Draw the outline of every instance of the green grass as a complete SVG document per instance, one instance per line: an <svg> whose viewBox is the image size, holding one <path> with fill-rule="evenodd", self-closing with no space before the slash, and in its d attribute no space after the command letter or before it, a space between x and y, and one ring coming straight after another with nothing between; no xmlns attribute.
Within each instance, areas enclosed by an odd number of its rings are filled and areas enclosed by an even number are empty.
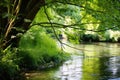
<svg viewBox="0 0 120 80"><path fill-rule="evenodd" d="M33 27L29 30L28 30L26 34L24 34L20 41L19 46L20 51L19 52L19 57L21 57L21 59L20 66L30 69L36 69L41 67L41 65L45 65L49 63L51 63L50 66L53 62L53 64L57 63L61 63L61 62L66 59L62 57L65 57L64 53L61 53L61 52L57 46L56 43L56 41L51 38L44 32L43 32L42 28L38 27L40 26L35 26Z"/></svg>

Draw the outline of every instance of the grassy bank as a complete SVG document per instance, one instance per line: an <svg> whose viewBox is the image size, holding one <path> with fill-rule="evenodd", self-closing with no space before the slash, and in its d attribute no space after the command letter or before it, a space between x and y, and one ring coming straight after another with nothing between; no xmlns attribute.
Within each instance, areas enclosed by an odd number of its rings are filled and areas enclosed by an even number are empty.
<svg viewBox="0 0 120 80"><path fill-rule="evenodd" d="M66 54L65 54L59 50L59 49L56 44L56 41L51 38L44 32L43 31L40 27L36 26L33 27L28 31L27 32L21 39L19 46L20 51L19 52L19 57L21 57L20 67L30 70L35 69L42 69L52 67L57 65L64 61L67 57L66 58Z"/></svg>
<svg viewBox="0 0 120 80"><path fill-rule="evenodd" d="M29 30L22 36L20 41L19 46L18 48L11 48L11 46L8 47L4 50L0 49L0 79L3 80L23 80L25 79L24 74L24 72L34 70L44 70L44 69L53 67L57 66L70 57L68 56L70 55L66 54L59 49L56 44L56 41L54 40L45 33L40 27L36 26L34 26Z"/></svg>

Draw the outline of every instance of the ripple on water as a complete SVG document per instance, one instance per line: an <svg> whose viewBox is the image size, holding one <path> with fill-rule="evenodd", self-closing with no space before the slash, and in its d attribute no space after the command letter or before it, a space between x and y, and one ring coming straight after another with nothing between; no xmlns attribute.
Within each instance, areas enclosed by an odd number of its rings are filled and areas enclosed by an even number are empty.
<svg viewBox="0 0 120 80"><path fill-rule="evenodd" d="M65 62L64 63L59 69L59 71L58 75L61 80L80 80L81 79L82 71L82 67L81 69L82 65L82 57L78 56L76 56L74 55L71 60L69 60Z"/></svg>

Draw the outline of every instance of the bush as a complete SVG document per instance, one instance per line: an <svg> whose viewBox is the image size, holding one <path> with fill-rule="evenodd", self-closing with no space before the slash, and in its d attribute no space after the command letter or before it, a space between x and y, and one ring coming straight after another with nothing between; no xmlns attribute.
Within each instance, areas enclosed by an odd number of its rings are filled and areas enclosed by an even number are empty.
<svg viewBox="0 0 120 80"><path fill-rule="evenodd" d="M19 46L20 51L19 52L19 57L21 57L21 59L20 66L30 70L32 69L36 69L40 67L40 65L46 64L52 62L50 61L54 62L55 60L52 59L59 55L60 52L58 48L57 49L56 41L55 41L43 32L41 28L37 26L35 26L33 27L21 38Z"/></svg>
<svg viewBox="0 0 120 80"><path fill-rule="evenodd" d="M87 42L98 42L99 40L99 36L96 34L83 34L80 38L79 42L80 41Z"/></svg>
<svg viewBox="0 0 120 80"><path fill-rule="evenodd" d="M14 64L11 60L11 63L10 61L8 62L0 62L0 79L3 80L17 80L19 78L20 74L19 75L18 65Z"/></svg>
<svg viewBox="0 0 120 80"><path fill-rule="evenodd" d="M21 77L19 72L20 72L19 66L17 64L18 60L16 56L16 48L15 50L11 50L10 46L4 50L0 50L0 55L1 53L0 58L0 79L3 80L20 80L20 76Z"/></svg>

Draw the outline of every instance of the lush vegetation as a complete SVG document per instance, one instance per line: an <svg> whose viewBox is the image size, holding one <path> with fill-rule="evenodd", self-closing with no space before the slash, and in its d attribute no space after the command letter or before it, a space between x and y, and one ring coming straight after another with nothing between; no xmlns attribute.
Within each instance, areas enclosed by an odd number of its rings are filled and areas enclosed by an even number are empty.
<svg viewBox="0 0 120 80"><path fill-rule="evenodd" d="M83 42L99 42L99 36L96 34L84 34L80 36L80 40L78 41Z"/></svg>
<svg viewBox="0 0 120 80"><path fill-rule="evenodd" d="M43 32L42 28L41 28L38 26L33 26L30 30L29 29L25 35L24 33L24 35L21 39L19 46L20 52L19 51L19 56L22 58L20 64L22 68L31 69L39 69L52 67L57 65L63 62L67 57L68 56L64 56L66 55L61 51L60 50L56 44L56 41L51 38L44 32Z"/></svg>
<svg viewBox="0 0 120 80"><path fill-rule="evenodd" d="M24 80L24 76L21 72L18 63L19 65L19 59L21 59L17 57L16 52L17 54L17 49L16 48L12 49L11 50L11 46L9 46L4 50L0 49L0 76L1 80L17 80L21 79Z"/></svg>
<svg viewBox="0 0 120 80"><path fill-rule="evenodd" d="M60 62L63 60L64 56L61 52L56 46L56 42L52 39L49 37L51 36L55 38L62 44L62 43L59 38L59 35L65 34L68 36L68 40L72 42L77 43L80 41L99 41L120 42L120 35L117 35L119 33L120 27L120 0L67 0L16 0L1 0L0 3L0 73L0 78L3 80L16 80L19 78L15 75L19 75L18 76L21 74L21 70L27 69L28 70L37 68L38 69L42 66L38 67L40 65L46 65ZM111 32L106 32L110 30L114 32L119 31L115 35L111 35ZM42 27L46 30L44 30L39 27ZM5 75L8 77L3 77L3 75Z"/></svg>

